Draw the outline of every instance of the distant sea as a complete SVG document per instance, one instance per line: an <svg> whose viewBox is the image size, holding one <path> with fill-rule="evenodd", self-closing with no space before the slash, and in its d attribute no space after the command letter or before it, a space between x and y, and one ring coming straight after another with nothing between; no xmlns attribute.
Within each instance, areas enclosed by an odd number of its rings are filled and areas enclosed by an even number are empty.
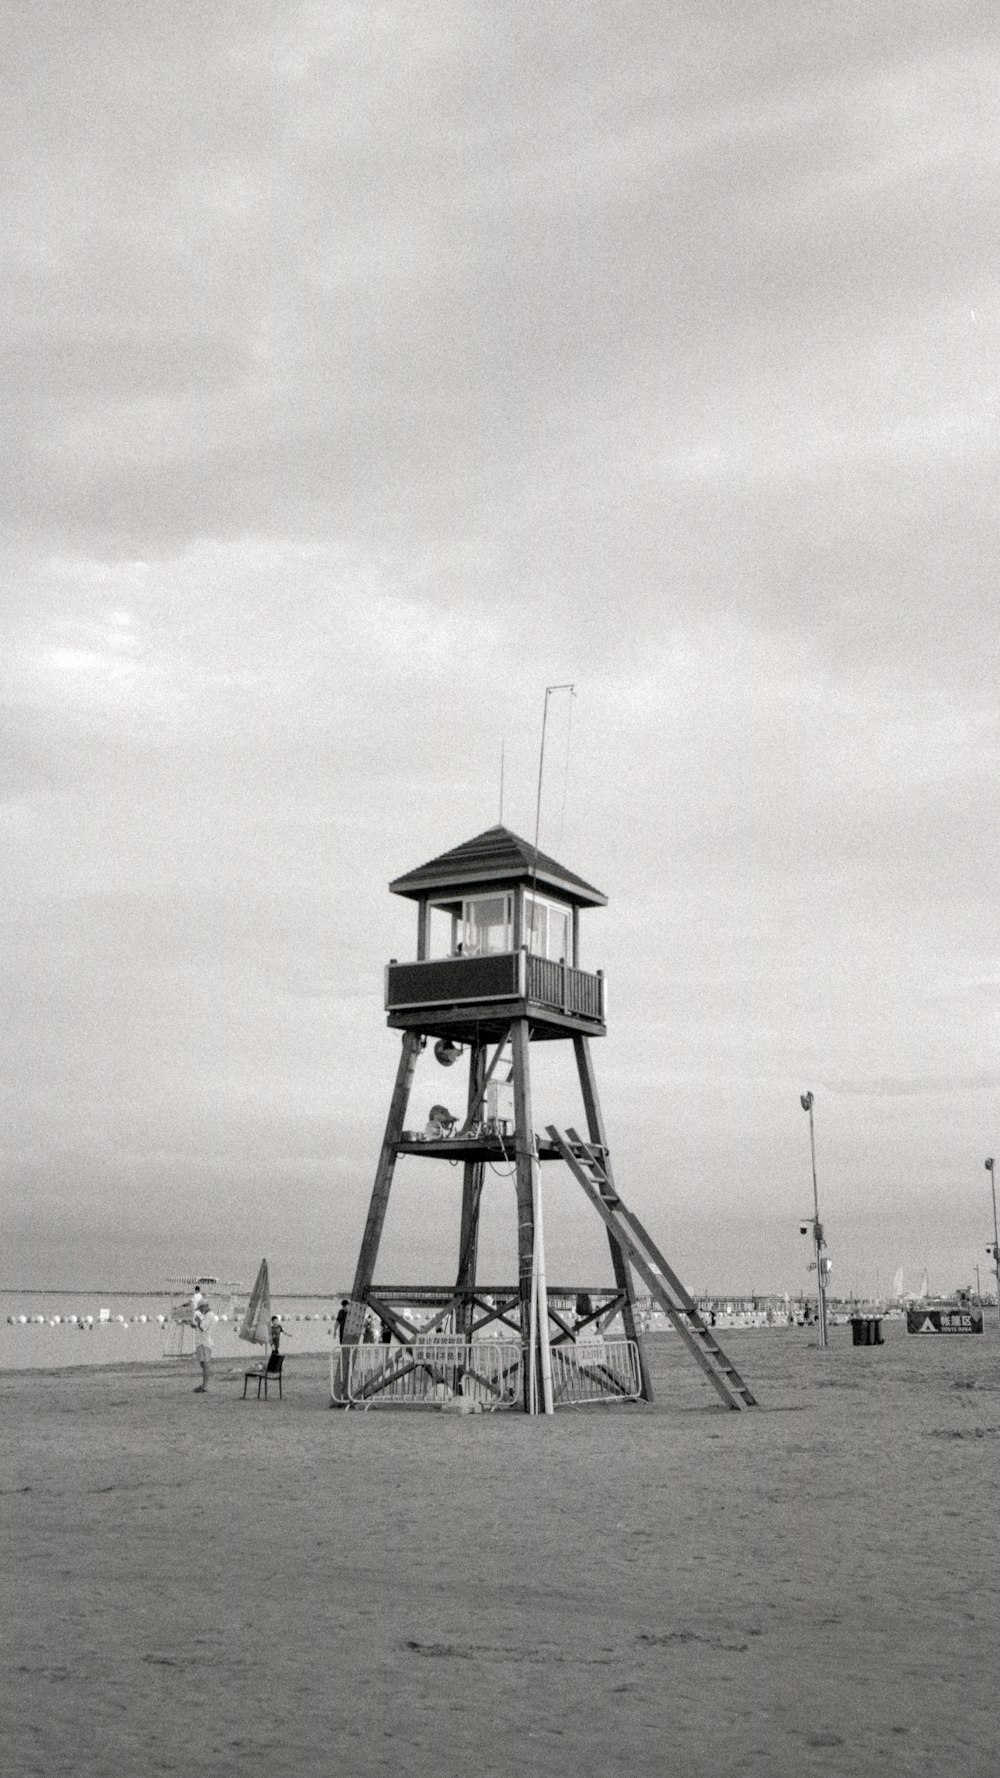
<svg viewBox="0 0 1000 1778"><path fill-rule="evenodd" d="M73 1291L0 1291L0 1371L110 1365L126 1362L172 1365L179 1359L166 1354L172 1297L170 1292L112 1292L82 1289ZM331 1345L337 1308L345 1290L321 1296L284 1294L272 1297L272 1312L281 1316L285 1332L282 1349L290 1354L323 1353ZM214 1333L214 1350L218 1359L254 1358L260 1349L238 1339L236 1331L247 1293L237 1293L234 1305L228 1290L212 1292L213 1306L223 1317ZM186 1362L192 1363L193 1333L185 1329ZM172 1344L176 1347L178 1330L174 1323Z"/></svg>
<svg viewBox="0 0 1000 1778"><path fill-rule="evenodd" d="M173 1365L182 1357L193 1363L193 1330L183 1329L184 1351L176 1353L180 1329L170 1318L171 1305L182 1292L109 1292L83 1288L79 1290L0 1291L0 1371L110 1365L126 1362ZM281 1348L290 1355L322 1353L330 1349L339 1302L349 1293L346 1287L325 1295L288 1293L272 1296L272 1312L280 1315L286 1333ZM752 1303L721 1300L703 1301L703 1312L711 1311L717 1328L784 1327L801 1314L801 1304L777 1300L767 1310ZM260 1349L239 1340L236 1333L248 1293L218 1287L209 1293L221 1320L214 1334L214 1355L225 1362L256 1356ZM657 1311L642 1318L649 1332L670 1332L667 1318ZM832 1311L832 1321L848 1317Z"/></svg>

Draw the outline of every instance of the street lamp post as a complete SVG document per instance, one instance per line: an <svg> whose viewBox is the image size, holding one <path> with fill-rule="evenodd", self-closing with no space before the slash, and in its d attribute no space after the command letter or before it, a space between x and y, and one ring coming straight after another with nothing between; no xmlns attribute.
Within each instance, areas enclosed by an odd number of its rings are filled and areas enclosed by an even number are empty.
<svg viewBox="0 0 1000 1778"><path fill-rule="evenodd" d="M994 1230L994 1241L992 1249L997 1288L997 1299L998 1315L1000 1315L1000 1234L998 1234L997 1207L994 1172L994 1157L988 1157L985 1161L985 1167L990 1176Z"/></svg>
<svg viewBox="0 0 1000 1778"><path fill-rule="evenodd" d="M819 1327L819 1342L821 1347L828 1346L825 1261L823 1254L825 1240L819 1216L817 1174L816 1167L813 1109L814 1097L811 1091L800 1096L800 1104L809 1115L810 1143L814 1205L812 1224L814 1251L814 1260L817 1278Z"/></svg>

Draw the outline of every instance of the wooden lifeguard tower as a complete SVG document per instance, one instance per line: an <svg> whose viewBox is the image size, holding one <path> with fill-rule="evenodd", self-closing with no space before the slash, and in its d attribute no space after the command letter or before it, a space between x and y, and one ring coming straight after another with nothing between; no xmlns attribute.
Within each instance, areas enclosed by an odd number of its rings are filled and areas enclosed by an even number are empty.
<svg viewBox="0 0 1000 1778"><path fill-rule="evenodd" d="M402 1049L333 1381L333 1400L348 1406L352 1349L359 1345L370 1310L400 1345L386 1348L393 1361L371 1368L364 1393L371 1400L399 1374L411 1348L425 1356L428 1334L445 1326L456 1340L471 1345L487 1328L515 1335L522 1353L533 1353L541 1340L555 1349L583 1342L619 1317L634 1358L634 1389L628 1390L612 1364L591 1363L588 1372L597 1395L653 1397L637 1319L635 1270L730 1408L753 1404L749 1389L726 1358L691 1297L615 1189L590 1050L591 1039L605 1034L604 977L580 968L580 911L607 904L603 893L502 826L494 827L394 880L389 890L418 904L416 960L388 963L384 1003L389 1027L402 1031ZM400 1155L460 1162L463 1170L457 1268L454 1285L375 1285L374 1274L396 1163ZM538 1284L536 1236L539 1208L535 1168L554 1159L567 1164L607 1228L615 1287ZM486 1284L477 1278L480 1205L487 1165L513 1167L518 1245L518 1283ZM575 1057L587 1137L549 1125L541 1137L534 1128L530 1060L534 1043L570 1041ZM467 1051L468 1071L464 1120L436 1104L423 1131L405 1127L414 1071L429 1041L437 1064L447 1068ZM432 1314L418 1325L406 1311ZM525 1380L522 1390L525 1408L533 1404Z"/></svg>

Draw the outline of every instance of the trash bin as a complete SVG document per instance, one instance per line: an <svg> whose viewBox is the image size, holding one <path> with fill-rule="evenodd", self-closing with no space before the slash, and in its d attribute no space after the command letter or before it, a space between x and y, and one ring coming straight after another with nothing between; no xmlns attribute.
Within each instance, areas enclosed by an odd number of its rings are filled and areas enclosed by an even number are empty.
<svg viewBox="0 0 1000 1778"><path fill-rule="evenodd" d="M857 1317L851 1317L850 1321L852 1332L852 1344L856 1346L865 1345L880 1345L884 1343L881 1328L881 1317Z"/></svg>

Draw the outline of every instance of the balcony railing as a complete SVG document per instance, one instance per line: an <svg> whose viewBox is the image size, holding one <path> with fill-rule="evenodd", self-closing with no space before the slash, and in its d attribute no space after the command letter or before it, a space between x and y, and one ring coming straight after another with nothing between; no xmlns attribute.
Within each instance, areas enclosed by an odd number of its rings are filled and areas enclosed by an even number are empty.
<svg viewBox="0 0 1000 1778"><path fill-rule="evenodd" d="M563 1012L603 1022L603 975L587 973L560 962L554 962L527 952L527 998L531 1001L558 1009Z"/></svg>
<svg viewBox="0 0 1000 1778"><path fill-rule="evenodd" d="M386 1011L399 1011L425 1006L474 1003L520 998L522 993L518 952L480 956L458 956L429 961L389 964L386 973Z"/></svg>
<svg viewBox="0 0 1000 1778"><path fill-rule="evenodd" d="M436 1006L479 1004L505 1000L522 1000L602 1024L604 1019L604 974L591 974L560 962L554 962L523 950L484 956L461 956L407 963L390 962L386 969L385 1010L391 1013Z"/></svg>

